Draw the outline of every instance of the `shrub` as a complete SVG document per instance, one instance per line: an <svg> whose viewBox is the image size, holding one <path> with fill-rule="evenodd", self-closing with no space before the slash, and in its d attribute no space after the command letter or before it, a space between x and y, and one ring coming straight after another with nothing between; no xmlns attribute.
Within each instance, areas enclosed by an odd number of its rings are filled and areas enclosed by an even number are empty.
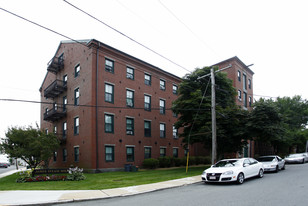
<svg viewBox="0 0 308 206"><path fill-rule="evenodd" d="M182 165L182 159L180 158L173 158L173 160L174 166L178 167Z"/></svg>
<svg viewBox="0 0 308 206"><path fill-rule="evenodd" d="M168 167L172 166L171 165L171 158L169 157L159 157L158 159L159 163L159 167L163 168Z"/></svg>
<svg viewBox="0 0 308 206"><path fill-rule="evenodd" d="M195 165L196 163L196 158L194 156L190 156L189 159L189 165Z"/></svg>
<svg viewBox="0 0 308 206"><path fill-rule="evenodd" d="M25 171L22 171L18 173L18 178L16 180L17 183L21 183L26 182L26 179L31 178L31 171L27 171L29 170Z"/></svg>
<svg viewBox="0 0 308 206"><path fill-rule="evenodd" d="M201 157L201 160L202 164L211 164L211 157L207 156L205 157Z"/></svg>
<svg viewBox="0 0 308 206"><path fill-rule="evenodd" d="M67 176L67 180L77 181L86 179L86 178L83 173L83 169L81 168L76 167L74 168L69 168L68 171L69 175Z"/></svg>
<svg viewBox="0 0 308 206"><path fill-rule="evenodd" d="M147 159L146 158L143 162L143 164L142 164L144 168L149 169L154 169L158 167L159 165L159 160L151 158Z"/></svg>

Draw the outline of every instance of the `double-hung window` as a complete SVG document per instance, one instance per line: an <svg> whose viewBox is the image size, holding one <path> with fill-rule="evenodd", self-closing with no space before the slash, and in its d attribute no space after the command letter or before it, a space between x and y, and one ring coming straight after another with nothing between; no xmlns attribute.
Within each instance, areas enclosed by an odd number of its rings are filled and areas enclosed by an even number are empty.
<svg viewBox="0 0 308 206"><path fill-rule="evenodd" d="M114 157L114 146L105 146L105 161L108 162L114 162L115 158Z"/></svg>
<svg viewBox="0 0 308 206"><path fill-rule="evenodd" d="M166 136L166 125L164 123L160 123L160 138L165 138Z"/></svg>
<svg viewBox="0 0 308 206"><path fill-rule="evenodd" d="M165 90L166 88L166 84L165 80L160 79L160 90Z"/></svg>
<svg viewBox="0 0 308 206"><path fill-rule="evenodd" d="M151 111L151 96L147 95L144 95L144 109L148 111Z"/></svg>
<svg viewBox="0 0 308 206"><path fill-rule="evenodd" d="M63 77L63 86L66 86L67 84L67 82L68 78L66 73Z"/></svg>
<svg viewBox="0 0 308 206"><path fill-rule="evenodd" d="M241 102L242 97L241 92L241 90L238 90L238 98Z"/></svg>
<svg viewBox="0 0 308 206"><path fill-rule="evenodd" d="M248 88L251 89L251 79L248 79Z"/></svg>
<svg viewBox="0 0 308 206"><path fill-rule="evenodd" d="M134 80L134 69L129 67L127 67L127 70L126 75L127 79L131 79Z"/></svg>
<svg viewBox="0 0 308 206"><path fill-rule="evenodd" d="M166 155L166 148L165 147L161 147L160 150L160 157L165 157Z"/></svg>
<svg viewBox="0 0 308 206"><path fill-rule="evenodd" d="M74 135L78 135L79 133L79 117L75 117L74 120Z"/></svg>
<svg viewBox="0 0 308 206"><path fill-rule="evenodd" d="M144 154L145 154L144 158L147 159L151 158L151 147L144 147Z"/></svg>
<svg viewBox="0 0 308 206"><path fill-rule="evenodd" d="M247 108L247 93L245 92L243 92L243 95L244 107Z"/></svg>
<svg viewBox="0 0 308 206"><path fill-rule="evenodd" d="M74 105L77 105L75 106L79 105L79 99L80 93L79 88L76 88L74 91Z"/></svg>
<svg viewBox="0 0 308 206"><path fill-rule="evenodd" d="M238 81L241 81L241 72L242 71L238 70Z"/></svg>
<svg viewBox="0 0 308 206"><path fill-rule="evenodd" d="M128 90L126 90L126 106L129 107L134 107L134 91Z"/></svg>
<svg viewBox="0 0 308 206"><path fill-rule="evenodd" d="M63 98L63 110L65 113L66 109L67 101L67 97L65 95Z"/></svg>
<svg viewBox="0 0 308 206"><path fill-rule="evenodd" d="M144 124L144 136L147 137L151 137L151 121L146 121L145 119Z"/></svg>
<svg viewBox="0 0 308 206"><path fill-rule="evenodd" d="M246 74L243 73L243 89L246 90L247 90L247 79Z"/></svg>
<svg viewBox="0 0 308 206"><path fill-rule="evenodd" d="M160 104L160 114L165 114L165 100L160 99L159 106Z"/></svg>
<svg viewBox="0 0 308 206"><path fill-rule="evenodd" d="M67 152L66 148L63 148L62 153L62 158L63 162L66 162L67 160Z"/></svg>
<svg viewBox="0 0 308 206"><path fill-rule="evenodd" d="M178 86L177 85L173 85L173 94L177 94L178 90Z"/></svg>
<svg viewBox="0 0 308 206"><path fill-rule="evenodd" d="M75 162L79 162L79 147L74 147L74 160Z"/></svg>
<svg viewBox="0 0 308 206"><path fill-rule="evenodd" d="M113 103L114 101L114 86L110 84L106 83L105 84L105 101L108 102Z"/></svg>
<svg viewBox="0 0 308 206"><path fill-rule="evenodd" d="M114 73L114 61L113 61L109 59L105 59L105 71L112 73Z"/></svg>
<svg viewBox="0 0 308 206"><path fill-rule="evenodd" d="M178 128L177 130L175 126L173 126L173 137L174 139L178 139Z"/></svg>
<svg viewBox="0 0 308 206"><path fill-rule="evenodd" d="M249 107L253 106L252 105L252 99L250 95L249 97Z"/></svg>
<svg viewBox="0 0 308 206"><path fill-rule="evenodd" d="M62 132L63 135L64 140L65 139L67 135L67 122L63 122L63 131L62 129L63 133Z"/></svg>
<svg viewBox="0 0 308 206"><path fill-rule="evenodd" d="M178 156L178 148L173 148L173 157L177 158Z"/></svg>
<svg viewBox="0 0 308 206"><path fill-rule="evenodd" d="M145 84L147 85L151 85L151 75L147 74L146 73L144 77L145 79Z"/></svg>
<svg viewBox="0 0 308 206"><path fill-rule="evenodd" d="M134 147L126 147L126 152L127 162L133 162L134 160Z"/></svg>
<svg viewBox="0 0 308 206"><path fill-rule="evenodd" d="M129 135L134 135L134 119L132 118L126 118L126 134Z"/></svg>
<svg viewBox="0 0 308 206"><path fill-rule="evenodd" d="M108 133L113 133L114 131L114 117L113 115L105 114L105 132Z"/></svg>
<svg viewBox="0 0 308 206"><path fill-rule="evenodd" d="M75 70L75 77L78 77L80 74L80 64L77 64L75 67L74 72Z"/></svg>

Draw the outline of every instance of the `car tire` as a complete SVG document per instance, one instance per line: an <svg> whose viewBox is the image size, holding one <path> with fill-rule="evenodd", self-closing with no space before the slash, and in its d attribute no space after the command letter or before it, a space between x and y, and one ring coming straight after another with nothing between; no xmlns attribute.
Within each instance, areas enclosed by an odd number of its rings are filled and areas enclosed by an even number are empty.
<svg viewBox="0 0 308 206"><path fill-rule="evenodd" d="M305 162L304 158L302 161L302 164L306 163Z"/></svg>
<svg viewBox="0 0 308 206"><path fill-rule="evenodd" d="M275 173L278 173L279 169L279 166L277 164L275 171Z"/></svg>
<svg viewBox="0 0 308 206"><path fill-rule="evenodd" d="M263 169L260 169L258 175L259 178L262 178L264 175L264 173Z"/></svg>
<svg viewBox="0 0 308 206"><path fill-rule="evenodd" d="M281 170L285 170L285 163L282 168L281 169Z"/></svg>
<svg viewBox="0 0 308 206"><path fill-rule="evenodd" d="M245 179L244 174L243 173L239 173L237 177L237 184L243 184L243 183Z"/></svg>

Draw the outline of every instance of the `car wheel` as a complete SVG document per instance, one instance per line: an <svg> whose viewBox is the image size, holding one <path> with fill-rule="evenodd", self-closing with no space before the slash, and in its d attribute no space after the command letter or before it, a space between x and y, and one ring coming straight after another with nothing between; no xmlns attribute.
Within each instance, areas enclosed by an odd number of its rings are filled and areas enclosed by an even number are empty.
<svg viewBox="0 0 308 206"><path fill-rule="evenodd" d="M277 165L275 170L276 174L279 170L279 166Z"/></svg>
<svg viewBox="0 0 308 206"><path fill-rule="evenodd" d="M264 172L263 169L260 169L259 172L258 177L261 178L264 176Z"/></svg>
<svg viewBox="0 0 308 206"><path fill-rule="evenodd" d="M281 169L284 170L285 170L285 163Z"/></svg>
<svg viewBox="0 0 308 206"><path fill-rule="evenodd" d="M244 179L244 174L243 173L239 173L237 179L237 183L239 184L243 184L245 177Z"/></svg>
<svg viewBox="0 0 308 206"><path fill-rule="evenodd" d="M306 163L305 162L304 158L302 161L302 164Z"/></svg>

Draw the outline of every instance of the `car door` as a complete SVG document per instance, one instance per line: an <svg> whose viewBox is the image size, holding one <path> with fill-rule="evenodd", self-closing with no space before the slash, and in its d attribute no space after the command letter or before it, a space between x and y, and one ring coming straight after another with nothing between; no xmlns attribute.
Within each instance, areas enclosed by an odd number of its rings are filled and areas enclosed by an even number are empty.
<svg viewBox="0 0 308 206"><path fill-rule="evenodd" d="M283 159L278 156L276 156L276 158L278 163L279 169L282 169L284 165L284 162L281 160Z"/></svg>
<svg viewBox="0 0 308 206"><path fill-rule="evenodd" d="M249 159L245 159L243 162L243 170L245 177L246 178L247 178L251 177L253 172L253 168Z"/></svg>
<svg viewBox="0 0 308 206"><path fill-rule="evenodd" d="M257 160L253 159L254 158L249 158L249 159L251 163L249 164L251 164L252 176L255 176L259 174L259 171L260 167Z"/></svg>

